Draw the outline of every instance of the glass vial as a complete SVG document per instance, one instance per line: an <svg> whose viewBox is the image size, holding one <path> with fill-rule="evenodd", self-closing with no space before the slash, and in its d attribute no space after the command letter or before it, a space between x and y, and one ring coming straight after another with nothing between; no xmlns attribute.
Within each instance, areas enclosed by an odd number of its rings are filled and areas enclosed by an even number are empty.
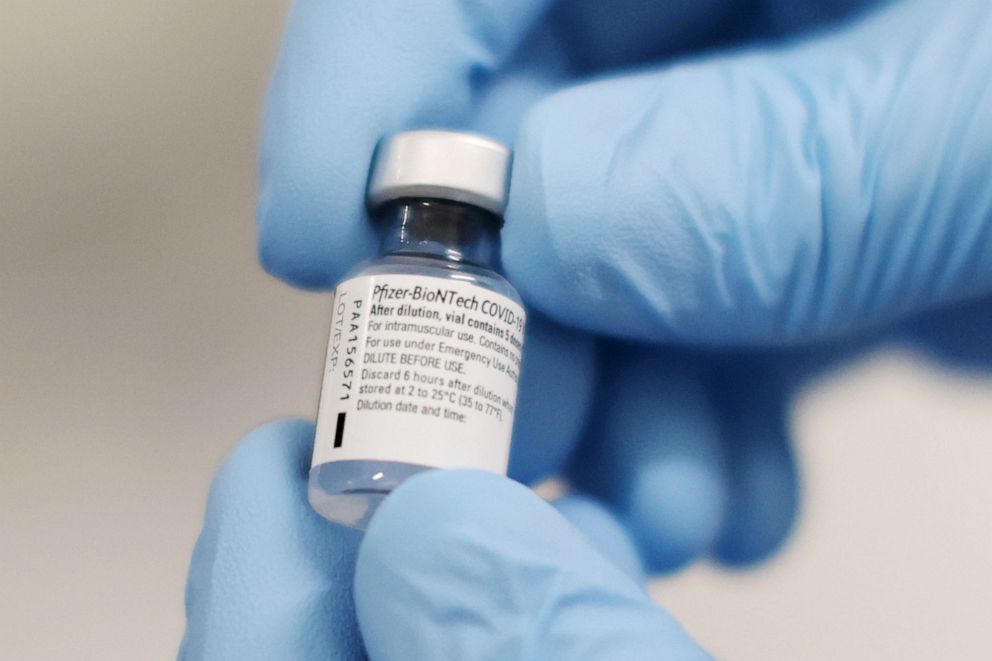
<svg viewBox="0 0 992 661"><path fill-rule="evenodd" d="M389 136L379 145L368 182L368 206L382 238L380 255L348 272L336 288L309 484L309 500L314 509L328 520L363 530L380 502L401 482L420 471L436 468L476 468L506 474L526 314L516 291L499 273L499 236L506 199L510 152L505 146L476 135L444 131L410 131Z"/></svg>

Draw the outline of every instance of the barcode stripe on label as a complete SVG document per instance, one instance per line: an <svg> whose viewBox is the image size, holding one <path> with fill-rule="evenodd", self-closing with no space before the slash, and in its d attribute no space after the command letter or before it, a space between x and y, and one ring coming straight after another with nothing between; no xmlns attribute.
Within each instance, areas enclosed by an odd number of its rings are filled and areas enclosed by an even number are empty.
<svg viewBox="0 0 992 661"><path fill-rule="evenodd" d="M343 434L345 423L346 412L341 412L337 415L335 435L333 445L336 448L341 447L343 439Z"/></svg>

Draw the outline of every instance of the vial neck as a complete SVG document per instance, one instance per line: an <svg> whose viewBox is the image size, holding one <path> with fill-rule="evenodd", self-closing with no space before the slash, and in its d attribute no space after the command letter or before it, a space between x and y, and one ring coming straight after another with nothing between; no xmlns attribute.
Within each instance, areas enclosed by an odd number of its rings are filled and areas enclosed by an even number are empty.
<svg viewBox="0 0 992 661"><path fill-rule="evenodd" d="M446 200L424 199L397 200L385 207L377 214L382 230L381 253L424 256L450 262L467 263L495 270L499 269L500 228L501 222L498 217L478 207Z"/></svg>

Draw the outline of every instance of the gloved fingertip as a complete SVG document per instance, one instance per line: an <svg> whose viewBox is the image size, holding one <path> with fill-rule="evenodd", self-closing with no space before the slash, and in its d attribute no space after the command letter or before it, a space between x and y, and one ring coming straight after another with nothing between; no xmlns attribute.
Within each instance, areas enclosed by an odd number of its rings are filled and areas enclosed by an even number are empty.
<svg viewBox="0 0 992 661"><path fill-rule="evenodd" d="M798 473L788 440L784 435L769 435L757 429L748 437L729 438L727 442L741 444L739 451L731 452L728 507L723 526L712 552L713 558L727 567L744 568L763 562L780 550L790 536L798 516L800 493Z"/></svg>
<svg viewBox="0 0 992 661"><path fill-rule="evenodd" d="M294 178L294 172L300 166L289 161L263 179L256 216L258 258L266 272L296 287L308 290L331 289L346 270L362 259L374 254L376 243L374 232L362 205L362 183L356 182L347 187L336 181L336 193L329 196L320 192L332 186L310 181L311 177ZM306 164L320 172L324 169L315 164ZM356 163L364 163L368 156L362 156ZM292 160L284 155L279 161ZM358 195L348 195L353 188Z"/></svg>
<svg viewBox="0 0 992 661"><path fill-rule="evenodd" d="M709 551L719 532L726 504L725 463L716 416L703 383L699 365L679 360L667 353L642 346L615 346L607 353L603 400L598 403L597 423L568 470L577 488L602 498L629 529L648 571L671 572Z"/></svg>
<svg viewBox="0 0 992 661"><path fill-rule="evenodd" d="M713 549L712 556L714 560L725 567L732 569L746 570L757 566L767 561L781 551L789 539L792 530L795 517L791 515L778 520L785 520L790 524L758 535L751 535L747 536L728 534L720 538ZM758 521L756 527L768 528Z"/></svg>
<svg viewBox="0 0 992 661"><path fill-rule="evenodd" d="M703 466L691 462L679 463L662 462L641 468L632 478L629 495L629 505L624 514L624 520L633 532L648 569L658 573L668 573L683 567L708 552L718 535L725 511L727 492L723 476Z"/></svg>
<svg viewBox="0 0 992 661"><path fill-rule="evenodd" d="M325 290L334 287L336 275L322 264L321 251L315 250L313 245L303 246L282 241L283 232L276 232L274 237L272 232L267 232L260 227L258 245L258 259L263 269L269 274L295 287L306 290Z"/></svg>
<svg viewBox="0 0 992 661"><path fill-rule="evenodd" d="M808 368L811 361L820 360L818 355L779 354L774 352L762 355L727 356L716 365L710 377L709 391L719 413L722 442L727 460L727 507L720 533L710 553L716 561L729 567L742 568L762 562L779 550L789 536L796 522L800 492L799 472L791 445L791 437L788 423L790 394L800 373Z"/></svg>
<svg viewBox="0 0 992 661"><path fill-rule="evenodd" d="M280 480L293 480L306 477L309 466L314 428L312 421L298 419L281 419L264 424L253 430L236 445L215 476L211 493L233 490L240 493L257 485L259 481Z"/></svg>

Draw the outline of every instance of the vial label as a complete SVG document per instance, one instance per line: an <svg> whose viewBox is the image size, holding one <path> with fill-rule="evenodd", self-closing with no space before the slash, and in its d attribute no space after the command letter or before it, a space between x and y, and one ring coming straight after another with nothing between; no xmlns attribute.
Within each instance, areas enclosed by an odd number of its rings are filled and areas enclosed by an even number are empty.
<svg viewBox="0 0 992 661"><path fill-rule="evenodd" d="M446 468L476 468L504 474L507 468L526 312L514 301L469 282L420 275L388 274L356 277L340 283L335 292L330 335L315 438L313 465L342 460L383 460Z"/></svg>

